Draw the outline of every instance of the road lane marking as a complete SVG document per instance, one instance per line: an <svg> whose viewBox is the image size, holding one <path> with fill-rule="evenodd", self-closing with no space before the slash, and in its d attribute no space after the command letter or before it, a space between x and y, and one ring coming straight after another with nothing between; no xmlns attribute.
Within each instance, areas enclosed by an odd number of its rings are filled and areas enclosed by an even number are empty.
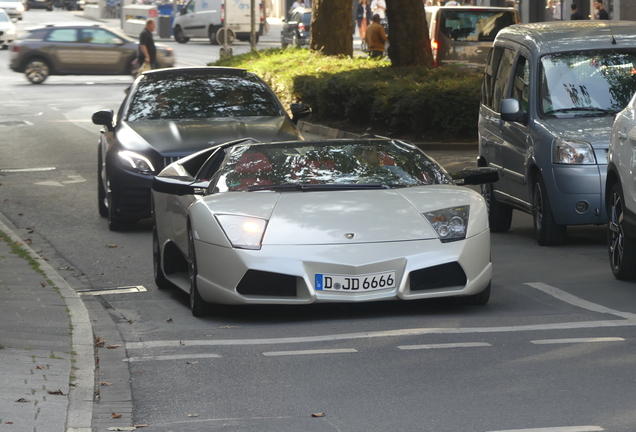
<svg viewBox="0 0 636 432"><path fill-rule="evenodd" d="M411 345L402 346L398 346L398 349L403 350L411 350L432 349L455 348L481 347L491 347L492 345L488 343L480 342L475 342L471 343L457 343L435 344Z"/></svg>
<svg viewBox="0 0 636 432"><path fill-rule="evenodd" d="M30 168L8 169L0 169L0 172L4 173L8 173L29 172L39 172L56 170L56 167L40 167L38 168Z"/></svg>
<svg viewBox="0 0 636 432"><path fill-rule="evenodd" d="M193 354L187 355L170 355L156 356L134 357L130 357L122 360L122 361L129 362L156 361L175 360L188 360L192 359L213 358L221 358L221 355L215 354Z"/></svg>
<svg viewBox="0 0 636 432"><path fill-rule="evenodd" d="M606 342L620 341L624 341L625 339L618 337L599 337L595 338L580 338L558 339L536 340L531 341L531 343L536 344L562 344L583 343Z"/></svg>
<svg viewBox="0 0 636 432"><path fill-rule="evenodd" d="M628 319L636 319L636 314L614 310L598 304L587 301L550 285L536 282L538 283L527 283L525 284L545 293L562 301L577 307L599 313L610 314Z"/></svg>
<svg viewBox="0 0 636 432"><path fill-rule="evenodd" d="M281 356L304 355L327 354L342 353L355 353L359 352L355 349L321 349L319 350L308 350L288 351L266 352L263 353L264 356Z"/></svg>
<svg viewBox="0 0 636 432"><path fill-rule="evenodd" d="M143 286L126 286L122 287L116 287L111 289L95 290L77 290L79 295L91 295L95 296L100 295L119 294L132 293L145 292L148 290Z"/></svg>
<svg viewBox="0 0 636 432"><path fill-rule="evenodd" d="M618 311L587 301L549 285L537 282L525 284L569 304L592 311L621 317L626 319L572 322L545 324L538 324L515 326L456 328L417 328L380 331L326 335L298 337L251 339L199 340L163 340L125 343L127 349L163 348L170 347L197 346L231 346L285 344L305 343L391 337L431 335L436 334L475 334L525 332L563 330L621 327L636 326L636 314Z"/></svg>
<svg viewBox="0 0 636 432"><path fill-rule="evenodd" d="M488 432L587 432L604 431L604 429L598 426L568 426L564 427L552 427L542 428L520 429L501 430L493 431Z"/></svg>

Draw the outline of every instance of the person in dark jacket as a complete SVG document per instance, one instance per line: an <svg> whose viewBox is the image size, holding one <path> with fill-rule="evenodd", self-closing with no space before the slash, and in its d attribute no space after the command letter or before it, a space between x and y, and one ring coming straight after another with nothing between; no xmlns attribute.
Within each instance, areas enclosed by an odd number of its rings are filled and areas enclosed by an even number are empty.
<svg viewBox="0 0 636 432"><path fill-rule="evenodd" d="M593 3L596 10L597 8L597 12L595 15L595 19L598 20L609 20L609 16L607 12L604 8L603 1L601 0L597 0Z"/></svg>
<svg viewBox="0 0 636 432"><path fill-rule="evenodd" d="M156 49L152 33L156 27L155 21L152 19L148 19L144 28L140 34L139 39L139 48L137 60L140 68L147 62L151 69L155 69L157 67L156 58Z"/></svg>
<svg viewBox="0 0 636 432"><path fill-rule="evenodd" d="M570 20L583 20L585 19L581 12L578 10L578 6L576 4L572 4L571 7L571 12L572 12Z"/></svg>

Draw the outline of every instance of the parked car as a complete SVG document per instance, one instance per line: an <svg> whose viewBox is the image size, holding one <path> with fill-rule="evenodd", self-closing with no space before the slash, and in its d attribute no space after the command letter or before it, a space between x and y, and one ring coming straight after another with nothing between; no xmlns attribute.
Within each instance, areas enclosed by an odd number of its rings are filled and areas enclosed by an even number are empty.
<svg viewBox="0 0 636 432"><path fill-rule="evenodd" d="M13 71L23 73L32 84L41 84L51 75L128 74L132 72L132 62L136 59L138 52L138 42L118 31L98 25L58 24L31 29L26 37L15 42L11 51L10 66ZM157 62L160 68L173 67L175 60L172 48L157 43Z"/></svg>
<svg viewBox="0 0 636 432"><path fill-rule="evenodd" d="M251 136L266 141L302 140L302 136L295 124L298 119L310 114L311 110L304 104L292 104L291 110L294 116L290 118L275 94L259 77L242 69L205 67L156 70L145 72L133 83L116 116L112 110L99 111L92 116L93 123L104 126L98 145L98 206L100 215L107 217L110 230L117 230L127 227L131 223L150 216L150 192L153 176L159 173L164 167L178 159L205 148L218 145L238 138Z"/></svg>
<svg viewBox="0 0 636 432"><path fill-rule="evenodd" d="M607 220L605 189L607 156L613 117L625 107L636 90L634 75L636 64L636 26L629 22L577 21L528 24L503 29L497 37L484 73L479 121L479 165L498 168L501 177L497 183L483 187L483 193L489 202L491 231L497 232L507 231L510 227L513 208L533 214L536 239L540 245L557 245L565 242L567 225L604 224Z"/></svg>
<svg viewBox="0 0 636 432"><path fill-rule="evenodd" d="M281 45L283 49L288 47L291 43L292 46L297 48L309 45L310 38L311 14L312 10L309 8L295 8L289 15L288 19L284 21L281 33Z"/></svg>
<svg viewBox="0 0 636 432"><path fill-rule="evenodd" d="M443 7L426 7L425 10L434 61L436 66L459 63L484 67L486 59L498 32L504 28L521 22L519 12L513 7L489 7L445 6Z"/></svg>
<svg viewBox="0 0 636 432"><path fill-rule="evenodd" d="M190 305L194 316L206 315L215 304L307 304L317 302L351 302L448 297L460 297L464 304L485 305L489 300L491 288L490 238L486 203L476 191L457 186L443 168L410 143L387 139L334 140L307 142L260 143L252 139L245 139L201 151L167 166L153 181L153 257L156 283L161 289L174 285L190 294ZM473 169L454 175L466 184L497 180L495 169Z"/></svg>
<svg viewBox="0 0 636 432"><path fill-rule="evenodd" d="M27 0L26 3L26 9L27 11L31 9L45 9L48 11L52 11L54 7L54 0Z"/></svg>
<svg viewBox="0 0 636 432"><path fill-rule="evenodd" d="M25 8L21 0L0 0L0 10L4 10L8 16L12 19L19 20L23 20L23 13Z"/></svg>
<svg viewBox="0 0 636 432"><path fill-rule="evenodd" d="M608 154L607 175L605 189L605 201L608 219L607 228L609 257L612 271L615 277L620 280L631 280L636 279L636 159L636 96L634 96L625 109L616 116L612 129Z"/></svg>
<svg viewBox="0 0 636 432"><path fill-rule="evenodd" d="M10 44L15 40L17 33L16 27L13 23L10 18L4 10L0 9L0 45L3 49L7 49Z"/></svg>

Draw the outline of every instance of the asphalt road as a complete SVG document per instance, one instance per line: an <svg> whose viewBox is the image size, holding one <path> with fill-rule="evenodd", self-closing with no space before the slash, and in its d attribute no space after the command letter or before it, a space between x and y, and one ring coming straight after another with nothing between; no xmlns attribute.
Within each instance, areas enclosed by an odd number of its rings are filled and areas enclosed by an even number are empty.
<svg viewBox="0 0 636 432"><path fill-rule="evenodd" d="M361 432L374 431L491 432L532 430L550 432L633 431L636 420L636 392L634 366L636 359L636 284L614 281L607 260L604 227L570 227L567 245L544 249L533 240L531 218L516 211L510 233L492 235L493 294L487 307L459 306L447 301L398 302L348 305L329 304L304 307L259 307L229 308L227 313L203 319L191 317L186 294L175 290L159 291L153 284L150 224L142 223L129 232L112 233L97 212L96 166L98 127L90 123L90 114L100 108L117 109L130 77L51 77L43 86L30 85L22 75L0 68L0 211L18 228L17 233L32 243L76 290L92 291L134 286L138 292L97 296L111 320L96 322L101 331L108 327L126 346L119 353L129 366L135 424L148 424L147 431L322 431ZM473 163L475 152L430 152L450 169ZM77 19L65 11L27 13L21 27L47 19ZM175 47L178 58L190 58L199 50L219 50L203 43ZM0 50L0 64L8 65L9 52ZM99 367L106 369L104 357Z"/></svg>

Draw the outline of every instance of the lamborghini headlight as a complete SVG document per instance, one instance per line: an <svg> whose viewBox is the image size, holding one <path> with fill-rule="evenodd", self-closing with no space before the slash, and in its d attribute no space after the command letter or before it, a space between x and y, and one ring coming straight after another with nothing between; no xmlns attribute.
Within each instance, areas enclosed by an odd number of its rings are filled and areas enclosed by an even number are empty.
<svg viewBox="0 0 636 432"><path fill-rule="evenodd" d="M553 163L558 164L596 164L596 161L593 149L590 143L582 141L572 140L558 138L553 141Z"/></svg>
<svg viewBox="0 0 636 432"><path fill-rule="evenodd" d="M427 212L423 214L437 233L441 242L445 243L455 241L462 240L466 237L468 222L470 205L448 208L440 210Z"/></svg>
<svg viewBox="0 0 636 432"><path fill-rule="evenodd" d="M260 250L264 234L267 224L267 220L253 217L229 215L215 215L222 229L234 248Z"/></svg>
<svg viewBox="0 0 636 432"><path fill-rule="evenodd" d="M118 154L120 162L124 168L141 173L146 174L152 174L155 170L153 165L148 158L133 152L127 150L121 151Z"/></svg>

